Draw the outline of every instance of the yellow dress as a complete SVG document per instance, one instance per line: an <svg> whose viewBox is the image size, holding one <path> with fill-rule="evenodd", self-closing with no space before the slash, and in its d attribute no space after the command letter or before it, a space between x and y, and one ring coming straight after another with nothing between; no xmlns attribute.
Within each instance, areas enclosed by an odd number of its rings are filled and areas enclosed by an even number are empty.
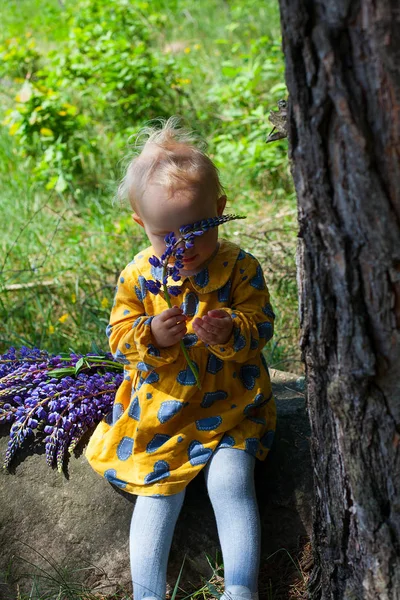
<svg viewBox="0 0 400 600"><path fill-rule="evenodd" d="M221 240L218 250L201 272L173 284L181 287L181 295L171 300L179 304L189 318L184 343L200 374L201 390L197 386L179 345L161 349L155 346L150 327L152 317L168 308L163 296L150 294L145 285L145 279L161 278L160 269L150 265L148 260L154 253L152 247L143 250L124 269L119 278L107 333L111 350L115 358L124 364L124 379L116 394L112 412L99 423L88 444L86 456L93 469L116 486L136 495L169 495L181 492L205 465L217 447L230 447L244 450L261 460L265 459L272 444L276 422L276 408L267 366L261 350L272 336L274 316L261 267L254 257L229 241ZM223 309L230 313L234 326L231 338L225 345L207 346L198 339L191 326L191 318L204 316L210 309Z"/></svg>

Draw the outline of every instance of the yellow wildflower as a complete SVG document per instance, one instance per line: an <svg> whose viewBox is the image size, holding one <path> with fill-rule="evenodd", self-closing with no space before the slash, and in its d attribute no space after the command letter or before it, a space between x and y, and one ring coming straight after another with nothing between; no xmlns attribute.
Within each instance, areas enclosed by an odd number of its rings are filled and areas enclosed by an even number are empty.
<svg viewBox="0 0 400 600"><path fill-rule="evenodd" d="M54 334L55 330L55 327L53 325L49 325L48 332L50 334Z"/></svg>
<svg viewBox="0 0 400 600"><path fill-rule="evenodd" d="M43 127L43 128L40 129L40 134L47 137L52 137L53 135L53 131L51 129Z"/></svg>
<svg viewBox="0 0 400 600"><path fill-rule="evenodd" d="M101 301L101 304L102 308L107 308L109 306L109 302L108 298L104 297L103 297Z"/></svg>
<svg viewBox="0 0 400 600"><path fill-rule="evenodd" d="M77 112L77 107L67 102L64 102L62 105L63 108L66 109L67 113L74 116Z"/></svg>
<svg viewBox="0 0 400 600"><path fill-rule="evenodd" d="M195 50L199 50L201 46L199 45L201 44L195 44L194 47Z"/></svg>
<svg viewBox="0 0 400 600"><path fill-rule="evenodd" d="M10 135L13 136L15 135L19 128L19 124L17 123L13 123L10 128L9 131Z"/></svg>
<svg viewBox="0 0 400 600"><path fill-rule="evenodd" d="M57 113L61 116L66 116L67 114L67 112L65 111L60 111Z"/></svg>
<svg viewBox="0 0 400 600"><path fill-rule="evenodd" d="M190 47L186 47L184 50L184 53L188 54L189 52L190 54L191 49Z"/></svg>
<svg viewBox="0 0 400 600"><path fill-rule="evenodd" d="M57 320L61 323L63 323L68 319L69 315L70 314L66 313L64 314Z"/></svg>
<svg viewBox="0 0 400 600"><path fill-rule="evenodd" d="M76 294L73 293L71 296L71 301L74 305L76 302Z"/></svg>

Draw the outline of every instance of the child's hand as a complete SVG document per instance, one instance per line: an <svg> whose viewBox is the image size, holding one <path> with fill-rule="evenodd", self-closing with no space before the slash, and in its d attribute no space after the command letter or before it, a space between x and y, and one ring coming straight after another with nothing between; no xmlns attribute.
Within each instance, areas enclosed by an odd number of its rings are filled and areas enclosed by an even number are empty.
<svg viewBox="0 0 400 600"><path fill-rule="evenodd" d="M193 324L193 329L200 339L206 344L212 345L221 344L225 344L229 339L231 335L233 327L233 322L231 316L224 310L215 309L208 312L206 316L194 319Z"/></svg>
<svg viewBox="0 0 400 600"><path fill-rule="evenodd" d="M151 322L151 328L152 334L157 346L160 348L164 348L169 347L180 341L186 333L186 326L185 322L187 317L183 313L182 309L175 305L174 307L167 309L160 314L154 317Z"/></svg>

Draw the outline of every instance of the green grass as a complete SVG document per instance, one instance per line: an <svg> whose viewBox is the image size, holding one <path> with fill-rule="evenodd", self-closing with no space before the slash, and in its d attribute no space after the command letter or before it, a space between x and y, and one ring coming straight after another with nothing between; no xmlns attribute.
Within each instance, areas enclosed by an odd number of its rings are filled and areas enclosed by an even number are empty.
<svg viewBox="0 0 400 600"><path fill-rule="evenodd" d="M21 36L26 32L37 33L44 39L48 41L62 41L68 36L68 27L66 22L61 18L63 13L62 2L59 0L9 0L9 2L0 4L0 20L2 24L2 38L7 38L15 36Z"/></svg>
<svg viewBox="0 0 400 600"><path fill-rule="evenodd" d="M269 363L278 368L301 371L297 341L297 308L294 257L296 234L296 213L294 195L286 158L287 142L265 145L265 135L271 129L265 114L284 93L283 60L280 48L278 3L258 0L224 2L212 0L206 2L157 0L151 3L140 2L142 17L153 33L153 44L170 56L177 66L182 81L178 95L182 99L181 112L187 123L209 141L209 152L219 167L228 197L227 209L247 214L247 221L224 227L223 235L237 241L259 258L265 269L277 318L275 339L268 347ZM0 284L0 353L11 345L41 346L52 352L73 350L88 353L93 342L106 350L107 342L104 334L118 274L137 251L147 243L142 232L133 223L128 210L112 204L129 133L139 129L133 122L124 133L119 124L108 121L95 126L99 152L86 174L88 185L77 195L79 183L72 180L74 194L46 191L44 183L34 176L35 158L28 160L18 155L18 140L10 136L6 126L0 126L0 218L7 226L1 239ZM0 12L5 37L32 35L39 49L62 48L69 34L63 5L55 0L23 0L3 3ZM0 113L13 106L21 81L6 79L0 97ZM156 24L152 20L153 12L158 14Z"/></svg>

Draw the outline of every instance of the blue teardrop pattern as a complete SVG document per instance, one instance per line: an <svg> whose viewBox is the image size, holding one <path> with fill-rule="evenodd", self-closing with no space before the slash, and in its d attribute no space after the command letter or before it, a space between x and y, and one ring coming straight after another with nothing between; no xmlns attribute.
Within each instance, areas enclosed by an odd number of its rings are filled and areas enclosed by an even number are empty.
<svg viewBox="0 0 400 600"><path fill-rule="evenodd" d="M183 402L175 400L168 400L161 403L160 409L158 410L157 417L160 423L163 424L167 422L172 419L175 415L179 413L182 408L184 404Z"/></svg>
<svg viewBox="0 0 400 600"><path fill-rule="evenodd" d="M122 461L126 461L132 454L134 439L129 437L125 436L124 436L120 442L119 443L117 449L117 454L118 458Z"/></svg>
<svg viewBox="0 0 400 600"><path fill-rule="evenodd" d="M261 441L261 445L268 449L271 449L274 439L275 435L275 431L273 430L268 430L262 437L260 441Z"/></svg>
<svg viewBox="0 0 400 600"><path fill-rule="evenodd" d="M196 428L200 431L209 431L217 429L221 424L223 419L219 416L210 416L212 417L201 418L203 419L196 420Z"/></svg>
<svg viewBox="0 0 400 600"><path fill-rule="evenodd" d="M273 337L273 326L270 322L266 321L266 322L259 323L257 324L257 328L259 335L260 338L264 338L267 342L268 341Z"/></svg>
<svg viewBox="0 0 400 600"><path fill-rule="evenodd" d="M146 452L149 453L153 453L157 451L161 446L171 439L171 436L166 434L155 434L151 441L147 444L146 448Z"/></svg>
<svg viewBox="0 0 400 600"><path fill-rule="evenodd" d="M207 286L209 282L209 273L207 268L204 268L204 269L194 276L194 281L197 286L198 284L198 287L203 288Z"/></svg>
<svg viewBox="0 0 400 600"><path fill-rule="evenodd" d="M141 274L138 278L139 286L135 286L135 292L137 297L139 301L143 302L143 301L147 294L148 290L147 289L145 276L144 278Z"/></svg>
<svg viewBox="0 0 400 600"><path fill-rule="evenodd" d="M116 476L117 474L115 469L109 469L104 472L104 476L109 482L117 487L122 488L120 489L126 488L127 484L127 482L121 479Z"/></svg>
<svg viewBox="0 0 400 600"><path fill-rule="evenodd" d="M214 354L210 353L208 359L207 364L206 371L212 374L216 374L218 372L223 369L223 363L222 359L218 358Z"/></svg>
<svg viewBox="0 0 400 600"><path fill-rule="evenodd" d="M246 452L250 454L254 457L256 457L259 446L260 440L257 438L247 438L245 441Z"/></svg>
<svg viewBox="0 0 400 600"><path fill-rule="evenodd" d="M129 361L126 356L120 349L116 349L118 350L113 354L113 356L116 361L121 363L125 365L129 365L130 364Z"/></svg>
<svg viewBox="0 0 400 600"><path fill-rule="evenodd" d="M245 365L240 368L239 377L243 384L246 389L251 390L255 387L256 379L260 377L260 370L258 366L249 364L251 365Z"/></svg>
<svg viewBox="0 0 400 600"><path fill-rule="evenodd" d="M193 440L190 444L188 448L188 453L189 461L192 466L196 466L206 464L212 454L212 450L204 447L202 443L197 440Z"/></svg>
<svg viewBox="0 0 400 600"><path fill-rule="evenodd" d="M192 333L188 334L185 334L182 340L186 348L189 348L194 346L198 342L198 338L196 334Z"/></svg>
<svg viewBox="0 0 400 600"><path fill-rule="evenodd" d="M198 311L200 302L197 294L193 292L189 292L185 297L180 307L183 311L186 316L192 317L196 315Z"/></svg>
<svg viewBox="0 0 400 600"><path fill-rule="evenodd" d="M224 303L229 302L230 294L232 283L231 279L227 279L229 280L218 290L218 301L222 303Z"/></svg>
<svg viewBox="0 0 400 600"><path fill-rule="evenodd" d="M132 400L129 407L128 412L128 416L134 419L135 420L139 421L140 419L141 410L140 409L139 400L137 396L135 396Z"/></svg>
<svg viewBox="0 0 400 600"><path fill-rule="evenodd" d="M201 405L201 407L206 408L208 408L212 406L216 401L221 400L225 400L228 396L227 392L223 390L215 390L217 391L209 392L205 393L202 400Z"/></svg>
<svg viewBox="0 0 400 600"><path fill-rule="evenodd" d="M256 274L250 279L249 284L256 289L261 291L265 289L265 283L263 273L260 265L258 265L256 270Z"/></svg>
<svg viewBox="0 0 400 600"><path fill-rule="evenodd" d="M166 478L170 476L169 465L166 461L160 460L155 463L154 464L152 472L145 476L144 481L145 484L150 484L161 480Z"/></svg>
<svg viewBox="0 0 400 600"><path fill-rule="evenodd" d="M227 434L225 434L222 438L220 444L219 442L218 448L229 448L234 446L235 445L235 441L233 437Z"/></svg>

